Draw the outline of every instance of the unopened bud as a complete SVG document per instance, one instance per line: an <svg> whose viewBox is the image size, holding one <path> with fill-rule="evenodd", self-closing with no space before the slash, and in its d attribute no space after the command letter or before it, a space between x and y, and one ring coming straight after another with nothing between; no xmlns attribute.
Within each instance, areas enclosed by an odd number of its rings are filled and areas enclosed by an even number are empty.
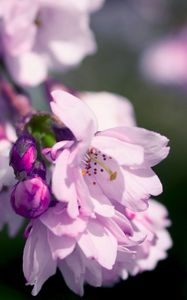
<svg viewBox="0 0 187 300"><path fill-rule="evenodd" d="M12 206L16 213L22 216L30 219L35 218L39 216L46 211L49 206L51 197L47 184L39 177L34 177L34 178L23 181L21 181L15 186L11 196L11 200Z"/></svg>
<svg viewBox="0 0 187 300"><path fill-rule="evenodd" d="M37 152L35 140L31 136L26 134L27 135L24 135L20 136L13 146L13 147L10 154L10 164L13 168L16 174L23 172L26 172L27 175L31 172L34 164L37 158Z"/></svg>

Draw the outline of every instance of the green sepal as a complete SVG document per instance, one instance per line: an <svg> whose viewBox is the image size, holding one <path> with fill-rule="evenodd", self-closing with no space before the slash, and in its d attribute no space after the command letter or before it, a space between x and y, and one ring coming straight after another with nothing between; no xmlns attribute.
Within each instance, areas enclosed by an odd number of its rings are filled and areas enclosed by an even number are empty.
<svg viewBox="0 0 187 300"><path fill-rule="evenodd" d="M43 113L38 113L40 114L33 115L29 122L27 123L26 127L30 134L36 139L37 143L41 148L45 148L52 147L56 142L56 140L54 132L52 128L52 125L53 121L51 116L49 115L51 114Z"/></svg>

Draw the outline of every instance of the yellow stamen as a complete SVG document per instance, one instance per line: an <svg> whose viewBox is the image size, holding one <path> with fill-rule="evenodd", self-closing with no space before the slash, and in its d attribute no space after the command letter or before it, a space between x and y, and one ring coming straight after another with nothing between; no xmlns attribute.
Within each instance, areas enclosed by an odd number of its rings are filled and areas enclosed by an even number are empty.
<svg viewBox="0 0 187 300"><path fill-rule="evenodd" d="M110 177L110 181L112 181L116 179L117 177L117 173L116 171L114 172L105 164L101 161L95 158L94 154L90 154L90 156L91 160L97 163L108 173Z"/></svg>

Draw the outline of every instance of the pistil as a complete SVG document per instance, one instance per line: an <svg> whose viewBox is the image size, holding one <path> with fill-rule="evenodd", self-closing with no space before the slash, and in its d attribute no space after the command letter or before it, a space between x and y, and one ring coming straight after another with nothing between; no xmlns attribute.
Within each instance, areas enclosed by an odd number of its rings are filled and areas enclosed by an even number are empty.
<svg viewBox="0 0 187 300"><path fill-rule="evenodd" d="M111 181L115 180L117 176L117 172L115 170L115 172L110 169L105 163L100 160L96 158L94 154L91 154L89 155L91 160L99 165L108 173L110 177L110 181Z"/></svg>

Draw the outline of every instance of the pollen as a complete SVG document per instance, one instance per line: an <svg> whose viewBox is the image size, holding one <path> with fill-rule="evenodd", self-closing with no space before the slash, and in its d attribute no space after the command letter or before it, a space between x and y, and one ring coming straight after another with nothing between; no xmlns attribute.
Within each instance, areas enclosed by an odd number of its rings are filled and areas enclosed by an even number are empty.
<svg viewBox="0 0 187 300"><path fill-rule="evenodd" d="M117 177L117 172L113 172L110 176L110 181L112 181L116 179Z"/></svg>
<svg viewBox="0 0 187 300"><path fill-rule="evenodd" d="M82 175L85 176L86 176L87 172L86 169L82 169Z"/></svg>

